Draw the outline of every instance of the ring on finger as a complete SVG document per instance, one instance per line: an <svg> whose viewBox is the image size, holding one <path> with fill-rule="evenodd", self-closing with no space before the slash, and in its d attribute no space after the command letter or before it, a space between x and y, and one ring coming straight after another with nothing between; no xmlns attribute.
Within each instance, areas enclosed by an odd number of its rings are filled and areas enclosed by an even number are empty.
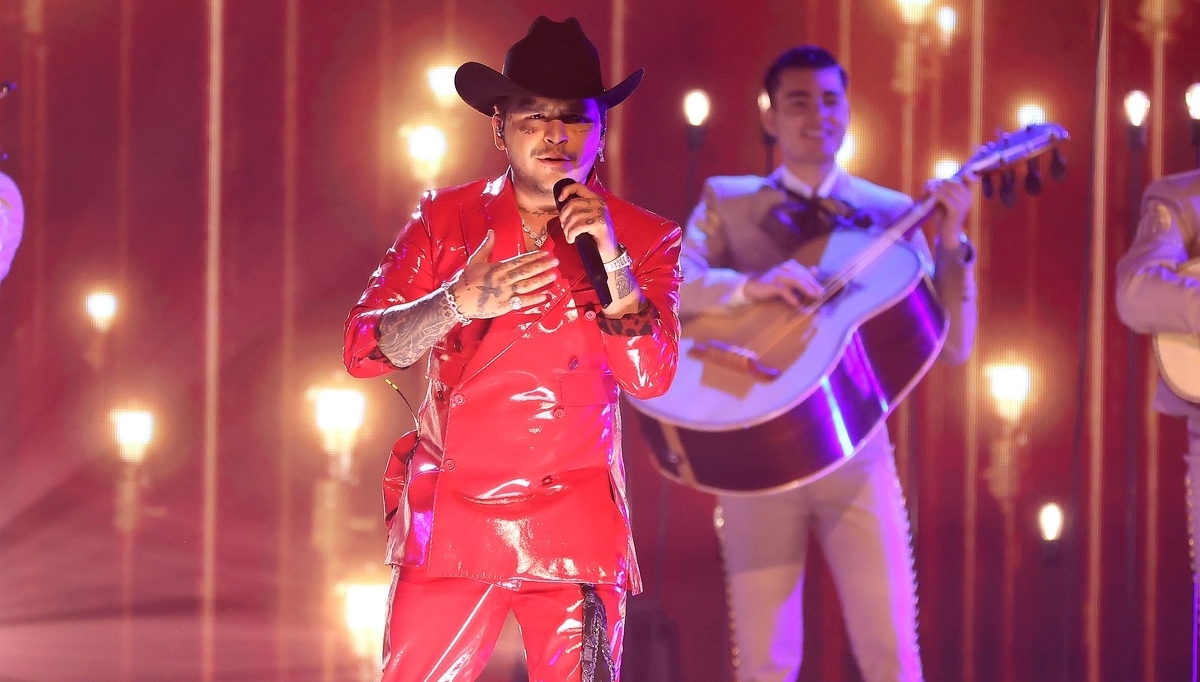
<svg viewBox="0 0 1200 682"><path fill-rule="evenodd" d="M522 306L521 300L519 296L514 296L509 299L509 305L512 310L519 310Z"/></svg>

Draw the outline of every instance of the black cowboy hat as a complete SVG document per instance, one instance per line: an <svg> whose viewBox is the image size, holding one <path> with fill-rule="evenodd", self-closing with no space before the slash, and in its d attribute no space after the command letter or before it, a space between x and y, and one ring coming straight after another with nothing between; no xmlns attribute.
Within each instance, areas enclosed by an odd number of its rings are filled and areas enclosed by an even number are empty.
<svg viewBox="0 0 1200 682"><path fill-rule="evenodd" d="M455 87L461 98L473 108L488 116L493 116L495 103L499 98L511 96L535 96L569 100L595 99L607 109L624 101L640 83L644 70L640 68L612 89L604 89L598 52L574 17L556 23L541 15L533 23L525 37L513 45L507 52L502 73L477 62L464 63L455 74Z"/></svg>

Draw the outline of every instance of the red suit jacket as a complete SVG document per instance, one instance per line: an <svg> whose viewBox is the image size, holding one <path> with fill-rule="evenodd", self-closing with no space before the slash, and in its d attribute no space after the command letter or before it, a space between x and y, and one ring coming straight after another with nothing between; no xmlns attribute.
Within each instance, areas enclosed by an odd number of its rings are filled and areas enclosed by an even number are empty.
<svg viewBox="0 0 1200 682"><path fill-rule="evenodd" d="M430 387L418 415L420 438L410 462L401 464L411 447L398 447L385 480L389 532L388 563L424 567L430 575L466 577L502 584L528 579L614 584L638 593L640 582L628 519L617 400L620 390L643 399L664 393L677 367L680 228L675 224L613 196L593 178L588 185L604 196L617 238L633 258L633 271L651 307L621 334L601 330L599 301L589 285L575 249L556 228L548 246L559 260L559 278L547 288L552 298L540 306L452 328L430 351L427 372ZM351 375L370 378L396 369L377 347L377 323L386 307L427 295L457 274L491 228L496 234L493 261L515 256L523 247L523 235L512 187L505 177L427 193L379 267L346 323L344 361Z"/></svg>

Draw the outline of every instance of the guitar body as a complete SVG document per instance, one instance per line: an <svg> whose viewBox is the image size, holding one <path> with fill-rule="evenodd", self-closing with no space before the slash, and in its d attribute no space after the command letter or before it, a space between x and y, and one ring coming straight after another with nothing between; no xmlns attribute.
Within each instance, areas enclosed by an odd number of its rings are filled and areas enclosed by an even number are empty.
<svg viewBox="0 0 1200 682"><path fill-rule="evenodd" d="M704 314L683 321L679 370L668 393L655 399L630 401L642 416L644 430L664 474L680 482L710 492L750 494L787 489L814 480L848 460L880 428L897 403L912 389L938 355L948 331L948 321L928 278L923 256L903 241L887 247L872 268L861 273L814 313L801 314L779 301L748 305L730 314ZM793 256L804 265L816 265L820 274L835 272L873 241L869 234L857 231L837 231L806 244ZM706 352L714 342L750 351L768 371L740 366L722 354Z"/></svg>
<svg viewBox="0 0 1200 682"><path fill-rule="evenodd" d="M1162 333L1154 336L1154 351L1164 380L1174 393L1186 400L1193 402L1200 402L1200 336L1187 334ZM1200 259L1193 259L1182 264L1178 270L1178 275L1200 280Z"/></svg>

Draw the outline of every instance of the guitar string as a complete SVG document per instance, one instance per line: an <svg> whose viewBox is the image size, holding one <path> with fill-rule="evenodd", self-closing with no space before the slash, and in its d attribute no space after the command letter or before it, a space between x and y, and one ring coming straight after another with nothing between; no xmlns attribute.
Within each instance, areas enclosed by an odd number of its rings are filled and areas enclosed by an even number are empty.
<svg viewBox="0 0 1200 682"><path fill-rule="evenodd" d="M880 256L903 238L904 234L929 216L935 202L932 197L927 197L916 204L890 227L873 240L860 252L850 259L822 283L826 291L802 310L795 313L763 328L745 347L755 353L760 359L785 340L792 337L827 303L856 276L860 274Z"/></svg>
<svg viewBox="0 0 1200 682"><path fill-rule="evenodd" d="M784 323L774 330L775 325L768 325L744 347L757 355L760 359L786 339L791 337L843 288L876 261L879 257L902 239L904 235L928 217L936 202L932 196L927 196L914 205L899 219L822 283L825 292L803 309L784 319ZM1046 151L1046 143L1056 138L1052 135L1039 135L1021 145L1012 146L983 158L974 159L963 166L954 176L959 178L965 171L981 172L993 165L997 158L1002 164L989 170L996 170L1020 159L1033 156L1035 150ZM1018 149L1022 152L1009 159L1003 152L1012 153Z"/></svg>
<svg viewBox="0 0 1200 682"><path fill-rule="evenodd" d="M928 218L935 204L934 197L927 196L914 205L898 220L822 283L825 292L803 309L784 319L781 325L775 322L766 326L743 347L753 352L760 359L782 342L800 330L801 325L808 323L815 314L847 285L915 227ZM1056 146L1054 142L1066 136L1054 131L1040 133L1018 144L1009 139L1002 149L996 151L997 143L986 145L955 174L956 178L968 171L977 173L996 171L1020 161L1046 152ZM1033 125L1026 130L1033 132Z"/></svg>

